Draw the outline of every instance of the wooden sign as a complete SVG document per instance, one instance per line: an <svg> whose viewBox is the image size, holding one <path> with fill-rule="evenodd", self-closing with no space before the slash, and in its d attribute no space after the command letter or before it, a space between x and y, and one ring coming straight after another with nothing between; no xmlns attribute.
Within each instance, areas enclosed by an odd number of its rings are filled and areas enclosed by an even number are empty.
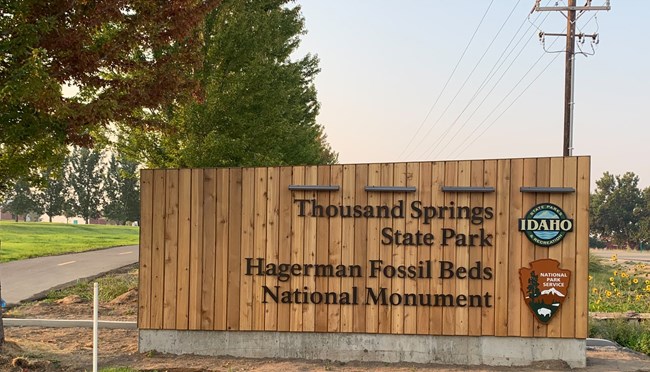
<svg viewBox="0 0 650 372"><path fill-rule="evenodd" d="M587 281L589 178L589 157L544 158L250 168L166 169L141 171L140 291L138 325L141 329L240 331L261 331L585 338L587 334ZM555 260L576 279L564 282L565 300L548 303L541 294L545 281L536 268L538 296L530 272L525 275L537 305L542 299L552 314L538 307L533 316L520 287L520 269L540 260ZM529 233L538 238L553 235L556 227L562 230L562 238L547 246L528 237ZM554 206L565 214L558 224L547 210L529 212L540 205Z"/></svg>

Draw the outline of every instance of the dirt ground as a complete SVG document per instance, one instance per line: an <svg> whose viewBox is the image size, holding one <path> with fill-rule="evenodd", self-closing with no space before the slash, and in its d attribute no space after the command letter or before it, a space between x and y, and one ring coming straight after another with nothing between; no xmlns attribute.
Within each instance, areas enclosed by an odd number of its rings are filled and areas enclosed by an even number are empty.
<svg viewBox="0 0 650 372"><path fill-rule="evenodd" d="M528 368L503 368L479 366L475 367L410 364L360 363L344 363L323 361L251 359L224 357L209 357L188 355L180 356L151 353L138 353L136 330L116 330L100 329L99 354L99 367L129 367L142 371L258 371L281 372L316 371L405 371L509 371L568 370L562 363L540 363ZM79 371L92 370L92 328L59 328L5 327L7 343L0 351L0 371ZM68 298L60 303L37 302L11 309L4 317L54 319L92 319L92 309L89 303L76 303L76 298ZM588 351L588 371L650 371L650 357L617 348L600 348ZM110 303L100 304L100 320L136 320L137 293L132 291Z"/></svg>

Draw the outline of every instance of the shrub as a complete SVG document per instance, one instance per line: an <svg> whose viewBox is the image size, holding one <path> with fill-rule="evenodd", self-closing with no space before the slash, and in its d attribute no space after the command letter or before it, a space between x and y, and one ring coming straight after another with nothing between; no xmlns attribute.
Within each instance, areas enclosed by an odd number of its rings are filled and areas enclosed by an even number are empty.
<svg viewBox="0 0 650 372"><path fill-rule="evenodd" d="M606 243L601 240L600 240L594 236L589 236L589 247L592 248L604 248L607 246Z"/></svg>
<svg viewBox="0 0 650 372"><path fill-rule="evenodd" d="M606 320L598 320L590 319L589 328L589 337L608 339L628 348L650 355L650 324L639 322L635 320L620 319Z"/></svg>

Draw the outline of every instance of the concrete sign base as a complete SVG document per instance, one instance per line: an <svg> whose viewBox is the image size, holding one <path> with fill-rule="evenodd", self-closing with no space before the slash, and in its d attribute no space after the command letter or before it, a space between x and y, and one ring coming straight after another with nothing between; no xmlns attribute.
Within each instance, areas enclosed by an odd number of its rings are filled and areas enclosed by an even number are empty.
<svg viewBox="0 0 650 372"><path fill-rule="evenodd" d="M523 366L542 361L564 361L572 368L586 368L586 339L499 337L439 336L341 333L337 334L319 333L257 332L154 330L141 329L139 335L139 352L157 351L162 353L244 357L251 358L293 358L347 362L352 361L399 362L468 365L512 366Z"/></svg>

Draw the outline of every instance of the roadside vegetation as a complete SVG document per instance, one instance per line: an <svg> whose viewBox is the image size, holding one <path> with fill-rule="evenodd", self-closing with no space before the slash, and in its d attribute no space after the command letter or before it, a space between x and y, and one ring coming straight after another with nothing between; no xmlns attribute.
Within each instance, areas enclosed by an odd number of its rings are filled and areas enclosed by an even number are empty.
<svg viewBox="0 0 650 372"><path fill-rule="evenodd" d="M629 313L650 313L650 266L642 263L630 262L620 262L615 253L607 262L593 255L590 255L589 269L589 312ZM620 318L600 320L590 319L589 330L589 337L608 339L630 349L650 355L650 322L633 319Z"/></svg>
<svg viewBox="0 0 650 372"><path fill-rule="evenodd" d="M92 280L86 279L80 280L72 286L63 289L53 290L47 293L45 301L55 301L70 296L75 295L85 302L90 302L93 298L93 283L97 282L99 286L99 301L103 303L108 302L129 291L138 288L138 269L132 266Z"/></svg>
<svg viewBox="0 0 650 372"><path fill-rule="evenodd" d="M126 226L92 225L82 225L47 223L19 223L7 221L0 221L0 262L5 262L29 258L55 255L74 252L81 252L101 248L117 246L138 244L139 238L139 227Z"/></svg>
<svg viewBox="0 0 650 372"><path fill-rule="evenodd" d="M596 257L590 255L589 280L589 312L627 312L650 313L650 266L642 263L626 262L620 262L614 253L608 262L604 262Z"/></svg>
<svg viewBox="0 0 650 372"><path fill-rule="evenodd" d="M589 337L607 339L615 342L625 347L645 354L650 355L650 324L647 322L640 322L636 320L621 319L603 320L595 320L591 319L589 326Z"/></svg>

